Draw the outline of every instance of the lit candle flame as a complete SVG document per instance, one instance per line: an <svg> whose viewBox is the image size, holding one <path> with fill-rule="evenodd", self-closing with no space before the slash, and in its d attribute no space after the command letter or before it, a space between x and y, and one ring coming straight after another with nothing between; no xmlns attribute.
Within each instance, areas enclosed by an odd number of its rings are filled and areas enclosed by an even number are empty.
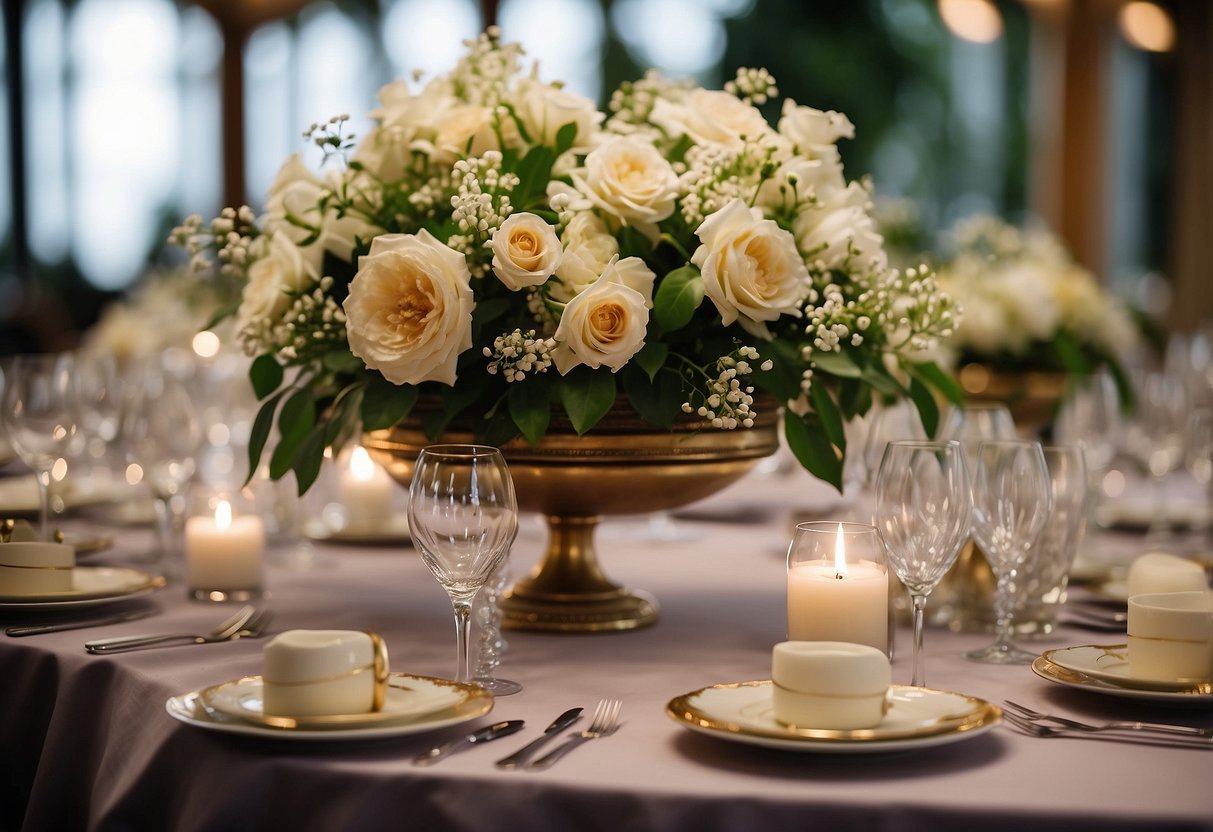
<svg viewBox="0 0 1213 832"><path fill-rule="evenodd" d="M835 562L836 578L841 579L846 577L848 572L846 562L843 528L842 523L839 523L837 529L835 552Z"/></svg>
<svg viewBox="0 0 1213 832"><path fill-rule="evenodd" d="M362 482L368 482L373 478L375 471L375 466L368 453L362 446L358 446L352 451L350 462L350 471L353 479Z"/></svg>
<svg viewBox="0 0 1213 832"><path fill-rule="evenodd" d="M218 529L224 530L230 528L232 523L232 511L231 504L225 500L220 500L217 505L215 511L215 522Z"/></svg>

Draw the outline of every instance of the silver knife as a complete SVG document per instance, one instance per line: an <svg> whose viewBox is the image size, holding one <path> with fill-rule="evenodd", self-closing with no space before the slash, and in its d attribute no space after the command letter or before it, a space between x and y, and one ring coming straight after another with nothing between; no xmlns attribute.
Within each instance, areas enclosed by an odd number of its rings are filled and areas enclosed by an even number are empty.
<svg viewBox="0 0 1213 832"><path fill-rule="evenodd" d="M547 727L542 735L521 748L513 754L499 760L495 764L498 768L513 769L528 761L541 746L555 737L562 731L578 721L583 710L579 707L567 710L559 716Z"/></svg>
<svg viewBox="0 0 1213 832"><path fill-rule="evenodd" d="M461 749L510 735L521 729L525 724L523 720L511 720L496 723L441 745L435 747L417 756L412 762L416 765L429 765Z"/></svg>
<svg viewBox="0 0 1213 832"><path fill-rule="evenodd" d="M5 630L5 634L11 637L18 637L88 628L138 620L155 614L156 610L142 610L93 619L66 621L40 625L31 625L10 627Z"/></svg>

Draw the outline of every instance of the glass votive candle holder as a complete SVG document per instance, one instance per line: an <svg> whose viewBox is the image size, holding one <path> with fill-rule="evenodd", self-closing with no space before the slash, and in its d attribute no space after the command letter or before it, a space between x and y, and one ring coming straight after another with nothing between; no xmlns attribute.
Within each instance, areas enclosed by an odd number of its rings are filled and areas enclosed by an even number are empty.
<svg viewBox="0 0 1213 832"><path fill-rule="evenodd" d="M889 654L889 577L882 543L873 525L842 521L813 521L797 524L787 555L787 637L789 641L826 641L865 644Z"/></svg>
<svg viewBox="0 0 1213 832"><path fill-rule="evenodd" d="M185 525L185 555L187 596L195 600L220 602L253 600L264 595L264 567L266 540L264 526L260 517L247 510L247 504L240 496L224 492L215 492L196 499Z"/></svg>

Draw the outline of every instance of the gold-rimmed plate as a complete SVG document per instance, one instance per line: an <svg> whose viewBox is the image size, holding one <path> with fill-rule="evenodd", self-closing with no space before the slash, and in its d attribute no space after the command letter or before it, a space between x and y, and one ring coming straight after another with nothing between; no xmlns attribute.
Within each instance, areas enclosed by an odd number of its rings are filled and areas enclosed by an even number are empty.
<svg viewBox="0 0 1213 832"><path fill-rule="evenodd" d="M391 687L383 710L375 713L299 718L266 716L261 709L261 677L246 677L167 699L166 710L172 718L205 730L301 741L337 741L390 738L431 731L472 720L489 712L493 706L493 696L482 688L446 680L403 673L391 673L389 680Z"/></svg>
<svg viewBox="0 0 1213 832"><path fill-rule="evenodd" d="M317 521L306 526L305 532L309 538L315 541L369 547L403 546L411 544L412 539L406 515L394 515L387 520L382 527L369 530L356 530L330 527L322 521Z"/></svg>
<svg viewBox="0 0 1213 832"><path fill-rule="evenodd" d="M1048 650L1031 664L1033 671L1042 678L1062 685L1119 696L1157 701L1198 701L1213 702L1213 684L1194 680L1163 680L1143 679L1130 676L1126 644L1110 645L1086 645Z"/></svg>
<svg viewBox="0 0 1213 832"><path fill-rule="evenodd" d="M776 749L815 753L840 754L869 753L913 749L950 743L978 736L1001 722L1001 709L983 700L953 692L906 686L892 686L889 692L889 709L881 723L874 728L858 730L833 730L790 727L777 721L771 704L771 681L751 681L711 686L677 697L667 704L666 713L685 728L726 740Z"/></svg>
<svg viewBox="0 0 1213 832"><path fill-rule="evenodd" d="M165 585L165 578L158 576L152 576L133 568L97 566L77 566L72 569L73 588L64 591L38 594L0 594L0 610L22 610L70 608L93 606L136 598L158 590Z"/></svg>

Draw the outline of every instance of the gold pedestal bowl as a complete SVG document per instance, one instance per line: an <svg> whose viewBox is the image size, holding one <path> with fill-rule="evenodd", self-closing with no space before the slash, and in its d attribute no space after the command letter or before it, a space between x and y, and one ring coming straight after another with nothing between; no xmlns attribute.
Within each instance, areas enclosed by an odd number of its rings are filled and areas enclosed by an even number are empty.
<svg viewBox="0 0 1213 832"><path fill-rule="evenodd" d="M520 510L544 513L549 532L546 554L530 575L515 584L501 603L505 627L552 632L605 632L635 629L655 623L659 608L653 596L618 585L602 572L593 534L603 515L639 514L673 509L709 496L737 480L778 448L777 409L772 401L762 408L754 428L723 431L692 419L680 420L670 431L643 422L621 402L590 432L579 437L568 423L555 417L542 441L534 446L519 438L501 447L514 481ZM417 455L428 443L418 420L407 420L393 428L366 434L362 442L398 482L408 487ZM441 437L442 442L474 442L470 431L450 430Z"/></svg>

